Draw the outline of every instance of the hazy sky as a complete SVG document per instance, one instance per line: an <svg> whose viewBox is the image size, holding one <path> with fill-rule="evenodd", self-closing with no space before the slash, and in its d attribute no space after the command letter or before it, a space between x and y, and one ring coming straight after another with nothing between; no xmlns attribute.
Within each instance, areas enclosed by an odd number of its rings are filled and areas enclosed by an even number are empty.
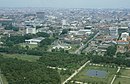
<svg viewBox="0 0 130 84"><path fill-rule="evenodd" d="M55 7L60 8L58 7L67 8L130 8L130 0L0 0L0 7Z"/></svg>

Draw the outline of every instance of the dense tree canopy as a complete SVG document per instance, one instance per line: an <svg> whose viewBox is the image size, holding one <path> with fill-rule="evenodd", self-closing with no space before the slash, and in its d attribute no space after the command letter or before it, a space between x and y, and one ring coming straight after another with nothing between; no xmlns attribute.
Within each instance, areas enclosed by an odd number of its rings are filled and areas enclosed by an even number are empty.
<svg viewBox="0 0 130 84"><path fill-rule="evenodd" d="M40 47L44 47L46 45L51 45L54 41L56 39L46 38L45 39L41 41L39 45Z"/></svg>
<svg viewBox="0 0 130 84"><path fill-rule="evenodd" d="M61 84L60 77L57 71L47 68L46 67L42 62L41 64L36 62L37 63L35 63L24 61L19 60L10 58L4 58L0 56L0 66L2 74L4 74L4 75L7 79L9 83L10 84Z"/></svg>
<svg viewBox="0 0 130 84"><path fill-rule="evenodd" d="M87 57L88 56L82 55L71 54L61 53L44 53L43 55L39 60L39 61L44 63L48 66L58 67L65 68L72 68L75 69L73 68L78 68L79 66L83 64L88 60Z"/></svg>
<svg viewBox="0 0 130 84"><path fill-rule="evenodd" d="M130 67L130 62L129 64L130 60L126 60L125 58L121 57L114 58L114 57L105 56L101 56L95 55L94 57L94 55L90 57L91 61L91 62L96 63L101 63L112 64L112 63L116 64L120 66L122 65L126 65L126 66Z"/></svg>
<svg viewBox="0 0 130 84"><path fill-rule="evenodd" d="M38 32L36 35L39 37L49 37L51 36L47 33L43 32Z"/></svg>
<svg viewBox="0 0 130 84"><path fill-rule="evenodd" d="M112 57L115 55L117 48L117 46L115 45L111 46L110 45L107 49L106 55Z"/></svg>

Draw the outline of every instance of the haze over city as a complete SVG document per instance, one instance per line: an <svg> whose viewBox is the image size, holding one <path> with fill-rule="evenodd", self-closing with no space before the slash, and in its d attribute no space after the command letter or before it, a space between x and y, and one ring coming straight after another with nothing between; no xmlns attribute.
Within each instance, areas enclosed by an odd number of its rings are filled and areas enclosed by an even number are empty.
<svg viewBox="0 0 130 84"><path fill-rule="evenodd" d="M130 0L0 0L0 84L130 84Z"/></svg>
<svg viewBox="0 0 130 84"><path fill-rule="evenodd" d="M48 7L63 8L130 8L130 4L129 6L130 0L0 0L1 4L0 2L0 7Z"/></svg>

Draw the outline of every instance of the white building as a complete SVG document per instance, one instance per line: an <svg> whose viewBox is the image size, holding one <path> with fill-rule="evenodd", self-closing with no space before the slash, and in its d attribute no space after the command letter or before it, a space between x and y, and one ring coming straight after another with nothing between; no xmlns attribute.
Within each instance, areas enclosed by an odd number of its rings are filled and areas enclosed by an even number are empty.
<svg viewBox="0 0 130 84"><path fill-rule="evenodd" d="M41 42L41 41L45 39L44 37L40 37L36 38L25 40L26 43L31 44L37 44Z"/></svg>
<svg viewBox="0 0 130 84"><path fill-rule="evenodd" d="M110 36L113 38L118 38L118 27L110 27L109 30Z"/></svg>
<svg viewBox="0 0 130 84"><path fill-rule="evenodd" d="M80 29L78 32L79 36L80 34L83 35L88 35L92 34L92 33L91 29Z"/></svg>
<svg viewBox="0 0 130 84"><path fill-rule="evenodd" d="M26 28L26 34L36 34L37 32L36 28L32 27L31 28L30 26Z"/></svg>
<svg viewBox="0 0 130 84"><path fill-rule="evenodd" d="M63 19L62 22L62 26L67 25L67 21Z"/></svg>
<svg viewBox="0 0 130 84"><path fill-rule="evenodd" d="M129 38L129 33L125 32L121 34L121 39L125 41L127 41L128 36Z"/></svg>

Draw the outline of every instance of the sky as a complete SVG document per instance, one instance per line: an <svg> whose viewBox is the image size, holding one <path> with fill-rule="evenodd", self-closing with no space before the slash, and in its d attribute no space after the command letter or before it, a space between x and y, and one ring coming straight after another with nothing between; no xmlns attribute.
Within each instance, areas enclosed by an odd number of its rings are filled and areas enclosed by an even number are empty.
<svg viewBox="0 0 130 84"><path fill-rule="evenodd" d="M130 0L0 0L0 7L48 7L63 8L130 8Z"/></svg>

